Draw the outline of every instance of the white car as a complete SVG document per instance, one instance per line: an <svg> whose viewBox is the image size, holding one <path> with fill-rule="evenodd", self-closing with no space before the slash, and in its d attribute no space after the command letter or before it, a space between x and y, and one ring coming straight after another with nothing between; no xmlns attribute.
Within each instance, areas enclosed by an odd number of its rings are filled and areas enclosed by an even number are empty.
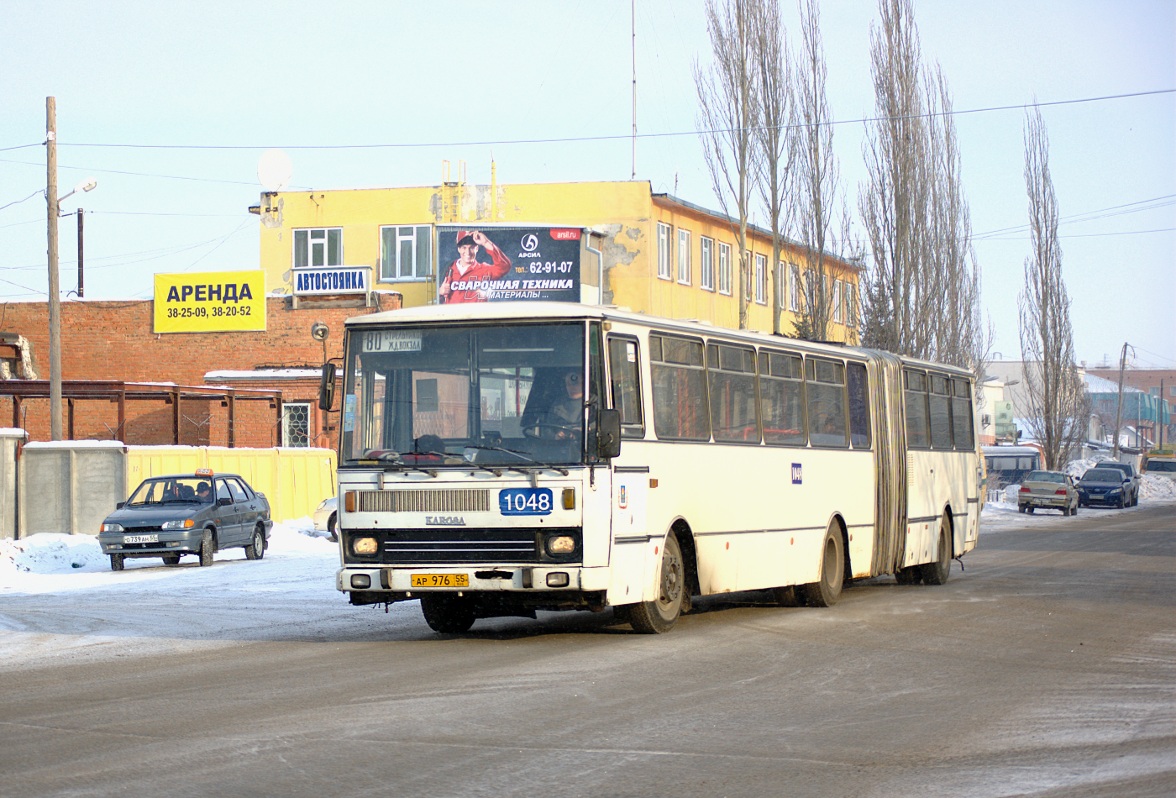
<svg viewBox="0 0 1176 798"><path fill-rule="evenodd" d="M337 496L332 496L320 502L313 515L314 530L327 532L331 541L337 541Z"/></svg>

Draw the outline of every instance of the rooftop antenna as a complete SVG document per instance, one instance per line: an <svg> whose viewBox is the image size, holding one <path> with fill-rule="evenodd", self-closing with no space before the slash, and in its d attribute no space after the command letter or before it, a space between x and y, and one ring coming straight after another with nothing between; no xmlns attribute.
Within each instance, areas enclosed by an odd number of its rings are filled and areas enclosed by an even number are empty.
<svg viewBox="0 0 1176 798"><path fill-rule="evenodd" d="M631 180L635 180L636 170L637 113L637 89L635 55L636 50L635 41L635 0L631 0L631 52L632 86L632 162Z"/></svg>

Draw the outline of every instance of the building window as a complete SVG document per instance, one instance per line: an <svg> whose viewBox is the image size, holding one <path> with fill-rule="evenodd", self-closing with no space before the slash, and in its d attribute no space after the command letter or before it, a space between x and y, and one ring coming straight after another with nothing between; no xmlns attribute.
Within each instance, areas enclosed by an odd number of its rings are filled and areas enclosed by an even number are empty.
<svg viewBox="0 0 1176 798"><path fill-rule="evenodd" d="M659 222L657 226L658 244L658 277L662 279L672 279L671 264L671 229L669 225Z"/></svg>
<svg viewBox="0 0 1176 798"><path fill-rule="evenodd" d="M401 225L381 227L381 281L404 281L425 279L430 275L431 253L431 228L427 225Z"/></svg>
<svg viewBox="0 0 1176 798"><path fill-rule="evenodd" d="M731 261L731 249L729 244L719 243L719 293L731 296L732 288Z"/></svg>
<svg viewBox="0 0 1176 798"><path fill-rule="evenodd" d="M711 291L715 290L714 273L713 239L705 237L700 237L700 284L702 289Z"/></svg>
<svg viewBox="0 0 1176 798"><path fill-rule="evenodd" d="M766 256L759 254L755 254L755 301L759 304L766 304L768 296Z"/></svg>
<svg viewBox="0 0 1176 798"><path fill-rule="evenodd" d="M841 323L843 319L842 292L843 282L839 280L835 280L833 284L833 295L832 299L833 307L833 323Z"/></svg>
<svg viewBox="0 0 1176 798"><path fill-rule="evenodd" d="M787 293L787 265L783 262L778 262L774 273L775 301L775 308L784 308L786 305Z"/></svg>
<svg viewBox="0 0 1176 798"><path fill-rule="evenodd" d="M846 326L852 328L857 326L857 304L856 299L855 284L847 281L845 284L844 296L845 302L845 322Z"/></svg>
<svg viewBox="0 0 1176 798"><path fill-rule="evenodd" d="M801 286L799 266L793 264L790 269L791 275L788 297L788 309L793 312L799 312L800 308L800 290Z"/></svg>
<svg viewBox="0 0 1176 798"><path fill-rule="evenodd" d="M678 257L677 280L679 284L687 285L691 285L691 233L687 230L679 229L678 234Z"/></svg>
<svg viewBox="0 0 1176 798"><path fill-rule="evenodd" d="M310 446L309 424L310 414L310 402L287 402L282 405L282 447L305 448Z"/></svg>
<svg viewBox="0 0 1176 798"><path fill-rule="evenodd" d="M343 265L342 244L342 228L325 228L323 229L303 229L294 231L294 268L333 266Z"/></svg>

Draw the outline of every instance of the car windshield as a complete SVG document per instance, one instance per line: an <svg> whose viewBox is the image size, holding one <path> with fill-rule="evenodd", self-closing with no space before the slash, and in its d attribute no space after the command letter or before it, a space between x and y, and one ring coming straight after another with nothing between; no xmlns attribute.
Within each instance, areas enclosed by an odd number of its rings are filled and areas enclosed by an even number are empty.
<svg viewBox="0 0 1176 798"><path fill-rule="evenodd" d="M603 381L598 328L579 322L547 323L497 323L454 327L364 327L350 333L344 371L341 449L341 464L381 464L391 467L427 469L450 467L566 465L586 462L585 429L592 435ZM585 343L587 331L592 363L585 372Z"/></svg>
<svg viewBox="0 0 1176 798"><path fill-rule="evenodd" d="M166 477L149 479L140 484L132 494L127 502L129 506L157 505L171 503L211 503L212 499L209 492L210 480L206 478L191 476L193 477Z"/></svg>
<svg viewBox="0 0 1176 798"><path fill-rule="evenodd" d="M1061 472L1039 471L1035 471L1030 473L1026 479L1029 482L1039 482L1060 483L1064 482L1064 476Z"/></svg>
<svg viewBox="0 0 1176 798"><path fill-rule="evenodd" d="M1081 481L1086 482L1121 482L1123 479L1123 475L1120 471L1109 468L1096 468L1088 471L1084 474Z"/></svg>
<svg viewBox="0 0 1176 798"><path fill-rule="evenodd" d="M1148 463L1148 471L1155 472L1176 473L1176 461L1156 461L1154 460Z"/></svg>

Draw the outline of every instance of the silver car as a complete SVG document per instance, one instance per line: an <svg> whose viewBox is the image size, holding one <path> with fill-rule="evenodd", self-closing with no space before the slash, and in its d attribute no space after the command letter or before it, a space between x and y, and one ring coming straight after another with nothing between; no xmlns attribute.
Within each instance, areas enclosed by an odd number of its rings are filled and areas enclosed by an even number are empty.
<svg viewBox="0 0 1176 798"><path fill-rule="evenodd" d="M1065 517L1077 514L1079 506L1079 496L1073 478L1062 472L1037 470L1029 473L1022 482L1018 494L1018 512L1032 514L1036 508L1060 510Z"/></svg>
<svg viewBox="0 0 1176 798"><path fill-rule="evenodd" d="M331 496L320 503L313 514L313 520L315 531L327 531L330 541L337 541L337 496Z"/></svg>

